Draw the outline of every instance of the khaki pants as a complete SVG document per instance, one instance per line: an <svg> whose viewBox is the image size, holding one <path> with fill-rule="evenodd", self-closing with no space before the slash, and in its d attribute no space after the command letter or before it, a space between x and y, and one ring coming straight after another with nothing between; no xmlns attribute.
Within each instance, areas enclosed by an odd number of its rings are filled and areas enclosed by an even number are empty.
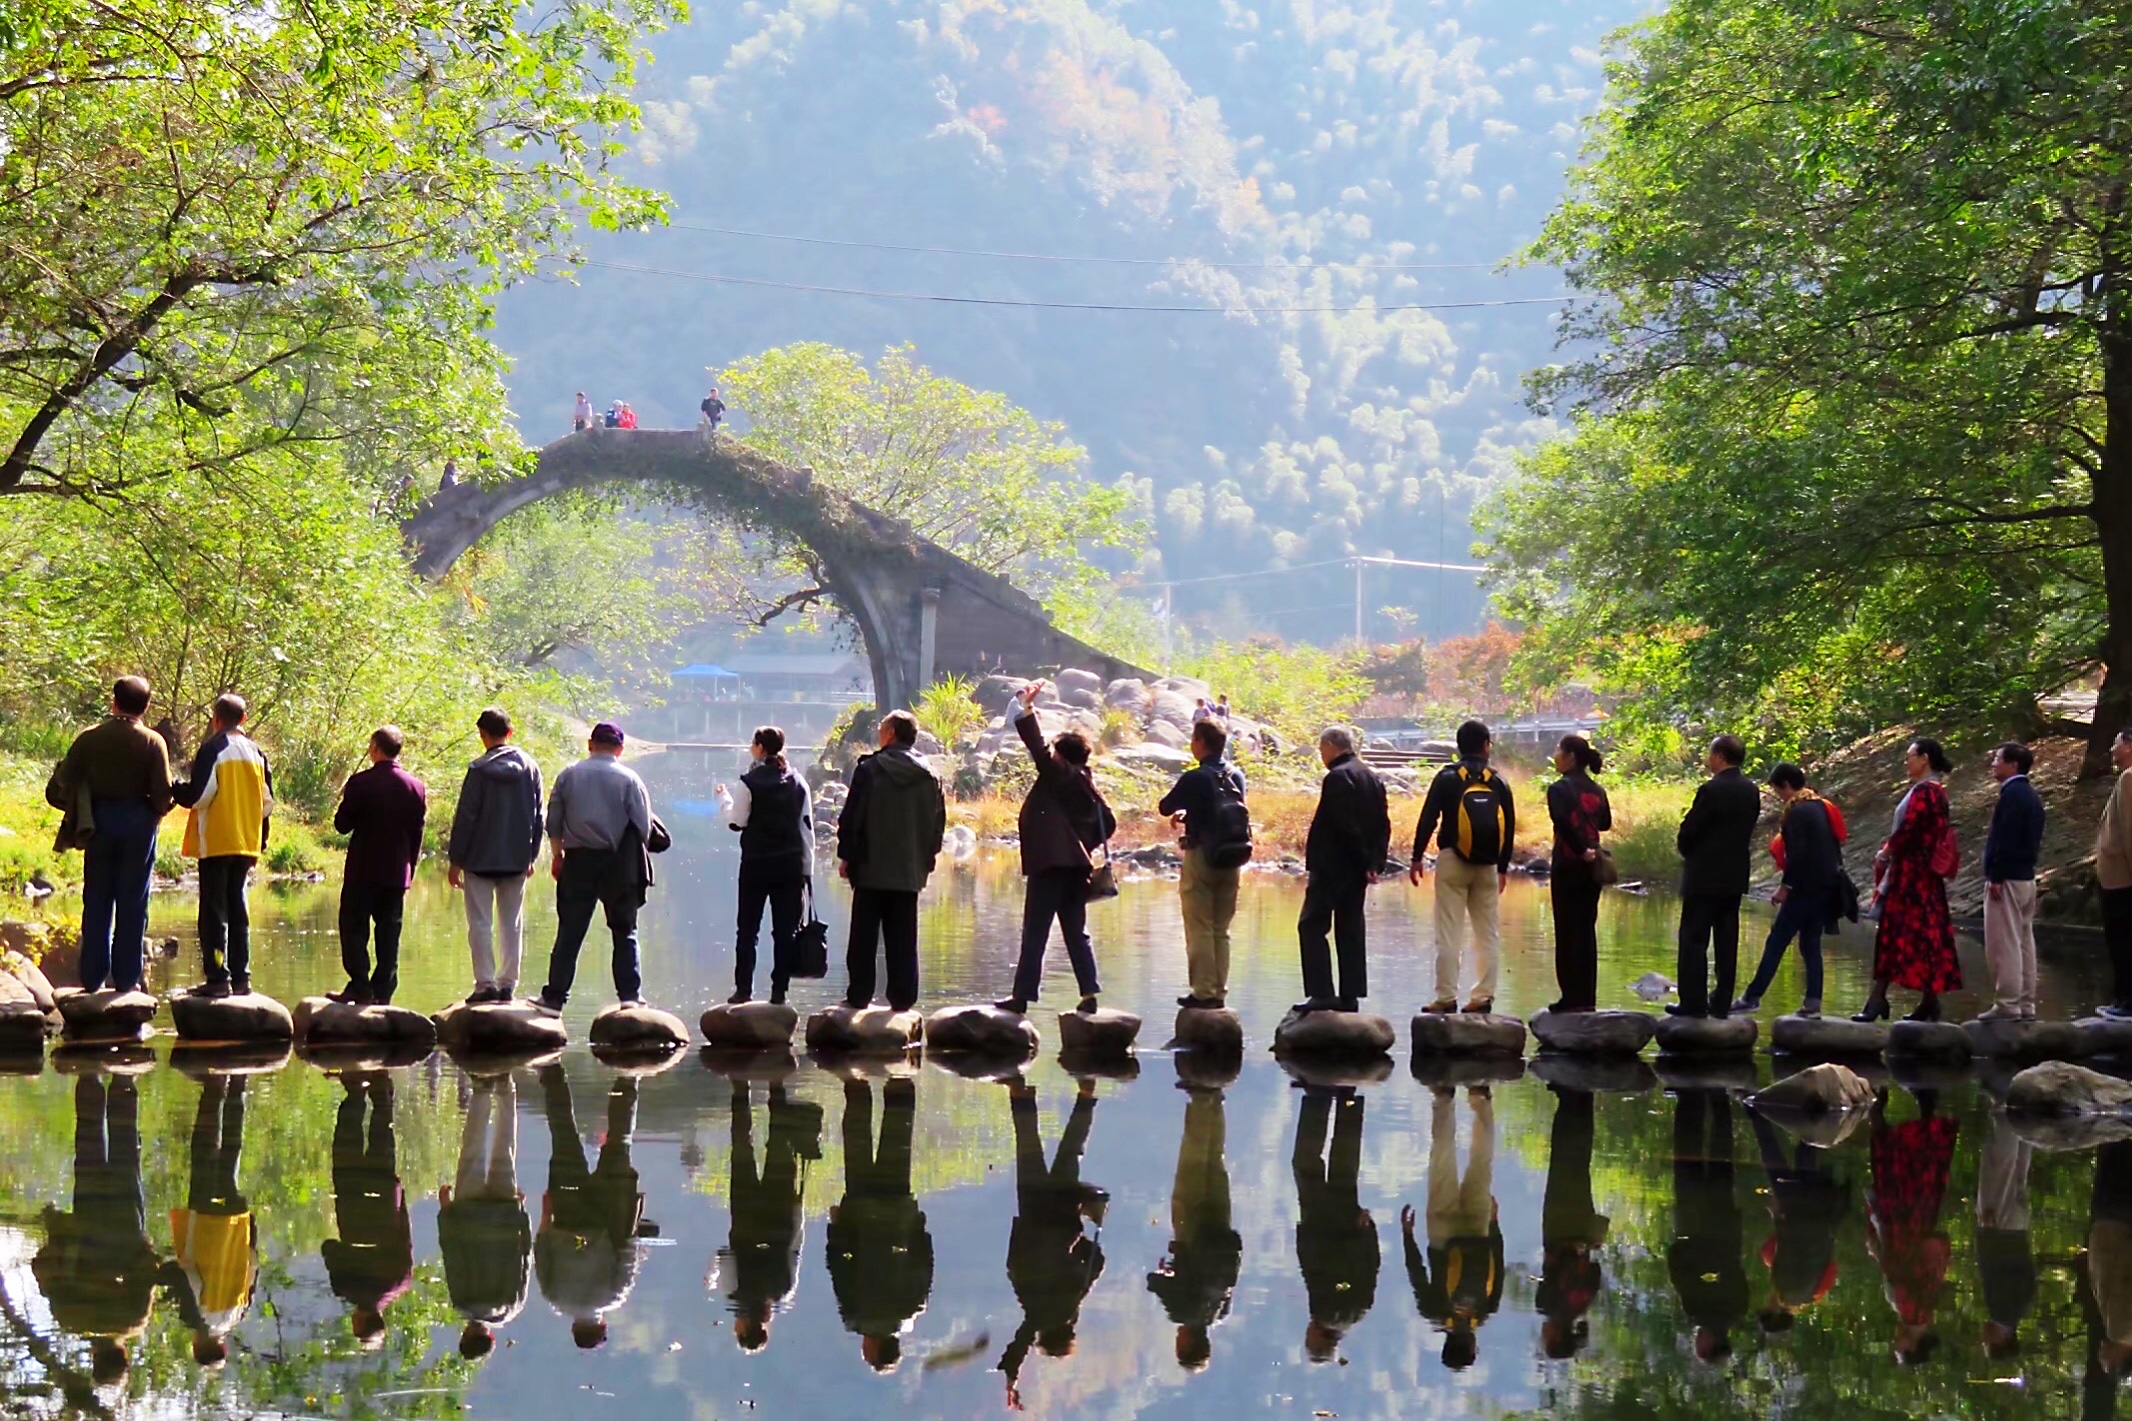
<svg viewBox="0 0 2132 1421"><path fill-rule="evenodd" d="M1220 1091L1194 1090L1188 1095L1173 1187L1171 1216L1173 1236L1186 1244L1203 1237L1217 1238L1231 1228L1231 1192L1225 1157L1225 1105Z"/></svg>
<svg viewBox="0 0 2132 1421"><path fill-rule="evenodd" d="M475 985L482 988L499 987L509 990L517 986L521 964L524 891L528 880L523 876L489 877L470 873L464 876L463 887ZM499 938L501 949L500 963L495 953Z"/></svg>
<svg viewBox="0 0 2132 1421"><path fill-rule="evenodd" d="M1237 905L1239 870L1214 868L1207 862L1203 849L1185 849L1180 869L1179 887L1190 994L1201 999L1225 999L1230 966L1230 927Z"/></svg>
<svg viewBox="0 0 2132 1421"><path fill-rule="evenodd" d="M1436 940L1435 995L1438 1000L1452 1000L1458 996L1461 961L1469 929L1472 935L1477 976L1472 996L1492 1002L1497 992L1499 953L1499 882L1494 863L1475 865L1448 848L1437 859L1434 908L1434 924Z"/></svg>
<svg viewBox="0 0 2132 1421"><path fill-rule="evenodd" d="M1436 1095L1433 1105L1427 1180L1426 1228L1431 1246L1441 1247L1454 1238L1487 1237L1496 1212L1492 1192L1492 1171L1495 1140L1492 1099L1484 1094L1468 1097L1473 1124L1467 1167L1462 1178L1458 1170L1454 1097L1449 1091Z"/></svg>
<svg viewBox="0 0 2132 1421"><path fill-rule="evenodd" d="M2034 1016L2037 1008L2037 951L2033 928L2038 894L2034 880L1995 884L1996 892L1987 891L1984 916L1984 932L1987 961L1995 982L1996 1004L2002 1009Z"/></svg>
<svg viewBox="0 0 2132 1421"><path fill-rule="evenodd" d="M2031 1225L2028 1191L2028 1177L2032 1148L2003 1116L1997 1116L1982 1151L1976 1195L1976 1217L1979 1228L2026 1232Z"/></svg>

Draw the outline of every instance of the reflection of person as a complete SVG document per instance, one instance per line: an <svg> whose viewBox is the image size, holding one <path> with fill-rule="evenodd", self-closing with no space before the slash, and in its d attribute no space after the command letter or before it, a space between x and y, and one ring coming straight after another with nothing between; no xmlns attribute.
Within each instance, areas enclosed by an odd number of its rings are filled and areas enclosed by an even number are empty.
<svg viewBox="0 0 2132 1421"><path fill-rule="evenodd" d="M1176 1328L1175 1356L1187 1371L1203 1370L1211 1359L1210 1327L1227 1316L1241 1266L1242 1240L1232 1221L1230 1184L1225 1162L1225 1107L1221 1089L1192 1085L1188 1094L1171 1199L1171 1241L1168 1253L1146 1281Z"/></svg>
<svg viewBox="0 0 2132 1421"><path fill-rule="evenodd" d="M221 1365L228 1356L227 1336L247 1310L255 1282L257 1259L257 1224L237 1182L242 1148L246 1077L219 1073L204 1078L193 1129L187 1206L170 1210L170 1221L179 1273L177 1292L180 1309L193 1333L193 1357L203 1366Z"/></svg>
<svg viewBox="0 0 2132 1421"><path fill-rule="evenodd" d="M1897 1361L1909 1364L1924 1361L1939 1343L1932 1325L1952 1246L1938 1226L1959 1126L1954 1119L1935 1116L1936 1094L1930 1090L1917 1092L1921 1117L1890 1126L1883 1117L1884 1104L1876 1104L1870 1148L1871 1182L1868 1197L1868 1245L1884 1276L1884 1292L1898 1315L1893 1347Z"/></svg>
<svg viewBox="0 0 2132 1421"><path fill-rule="evenodd" d="M2028 1177L2032 1148L2003 1116L1995 1116L1980 1161L1976 1197L1975 1251L1987 1318L1981 1338L1987 1354L1995 1359L2013 1356L2019 1352L2018 1329L2036 1297L2038 1274L2030 1233Z"/></svg>
<svg viewBox="0 0 2132 1421"><path fill-rule="evenodd" d="M474 1079L454 1181L441 1192L437 1226L447 1288L452 1304L465 1320L459 1344L460 1354L471 1361L493 1351L495 1331L517 1316L526 1301L533 1239L531 1224L516 1178L517 1110L515 1078L508 1074Z"/></svg>
<svg viewBox="0 0 2132 1421"><path fill-rule="evenodd" d="M1734 1186L1732 1102L1722 1090L1684 1089L1676 1094L1674 1124L1674 1235L1667 1254L1669 1272L1686 1318L1695 1326L1694 1351L1703 1362L1717 1361L1731 1353L1730 1329L1748 1312L1748 1283L1742 1257L1744 1225Z"/></svg>
<svg viewBox="0 0 2132 1421"><path fill-rule="evenodd" d="M820 1158L821 1109L815 1103L789 1100L782 1082L768 1086L768 1133L760 1166L756 1158L749 1084L736 1078L731 1089L730 1243L720 1254L721 1271L730 1270L729 1298L735 1341L744 1352L757 1352L769 1343L771 1317L796 1287L802 1231L803 1161Z"/></svg>
<svg viewBox="0 0 2132 1421"><path fill-rule="evenodd" d="M385 1308L412 1285L413 1245L407 1201L397 1168L393 1082L387 1071L345 1075L332 1146L332 1176L338 1236L322 1245L323 1259L334 1294L350 1304L353 1335L367 1349L383 1344ZM370 1118L365 1132L366 1101Z"/></svg>
<svg viewBox="0 0 2132 1421"><path fill-rule="evenodd" d="M861 1337L861 1356L877 1371L891 1371L900 1359L900 1331L925 1307L932 1281L933 1249L925 1218L913 1194L910 1181L916 1092L910 1079L896 1078L885 1083L878 1141L873 1130L871 1089L863 1079L845 1084L842 1135L846 1177L845 1196L830 1212L825 1239L833 1288L845 1328Z"/></svg>
<svg viewBox="0 0 2132 1421"><path fill-rule="evenodd" d="M2084 1388L2087 1417L2113 1417L2119 1380L2132 1362L2132 1142L2117 1141L2097 1149L2091 1203L2091 1228L2084 1265L2083 1303L2089 1314L2090 1347Z"/></svg>
<svg viewBox="0 0 2132 1421"><path fill-rule="evenodd" d="M1491 1095L1485 1086L1468 1091L1468 1106L1473 1122L1468 1164L1462 1177L1458 1169L1454 1091L1437 1089L1432 1110L1426 1222L1428 1245L1426 1260L1416 1241L1412 1206L1402 1209L1401 1222L1407 1271L1420 1314L1445 1331L1441 1360L1454 1371L1470 1366L1478 1356L1477 1329L1501 1306L1505 1250L1492 1188L1495 1131Z"/></svg>
<svg viewBox="0 0 2132 1421"><path fill-rule="evenodd" d="M1096 1101L1093 1079L1084 1079L1050 1165L1046 1164L1034 1090L1019 1080L1010 1086L1010 1106L1016 1138L1017 1213L1010 1234L1006 1272L1025 1317L1001 1357L1009 1409L1020 1409L1019 1375L1032 1346L1053 1358L1073 1355L1080 1306L1104 1267L1099 1235L1108 1195L1080 1181L1080 1163L1092 1125ZM1083 1219L1095 1224L1095 1236L1084 1232Z"/></svg>
<svg viewBox="0 0 2132 1421"><path fill-rule="evenodd" d="M1591 1172L1595 1126L1593 1093L1557 1086L1542 1214L1542 1274L1535 1300L1542 1317L1541 1340L1544 1355L1557 1360L1573 1357L1588 1336L1585 1316L1604 1282L1597 1251L1608 1235L1610 1220L1593 1205Z"/></svg>
<svg viewBox="0 0 2132 1421"><path fill-rule="evenodd" d="M572 1321L572 1338L581 1349L597 1349L607 1338L606 1314L626 1301L642 1262L641 1235L654 1227L642 1220L644 1198L631 1158L639 1085L634 1077L620 1074L609 1089L606 1128L596 1165L588 1169L582 1141L575 1123L570 1088L561 1066L550 1064L539 1071L551 1141L549 1181L534 1247L536 1277L549 1304Z"/></svg>
<svg viewBox="0 0 2132 1421"><path fill-rule="evenodd" d="M1358 1184L1365 1103L1350 1087L1309 1087L1304 1088L1291 1163L1300 1205L1295 1244L1308 1299L1309 1319L1305 1335L1305 1353L1312 1362L1332 1361L1344 1334L1365 1316L1373 1303L1381 1256L1373 1218L1360 1204Z"/></svg>
<svg viewBox="0 0 2132 1421"><path fill-rule="evenodd" d="M148 1324L161 1263L147 1236L137 1117L137 1089L133 1079L85 1074L75 1081L74 1181L71 1213L47 1205L43 1217L47 1239L31 1263L32 1272L58 1326L91 1342L91 1380L100 1387L121 1381L129 1369L127 1346Z"/></svg>
<svg viewBox="0 0 2132 1421"><path fill-rule="evenodd" d="M1789 1157L1777 1127L1759 1113L1748 1113L1769 1185L1768 1207L1772 1218L1772 1232L1759 1253L1771 1276L1771 1300L1758 1316L1764 1332L1788 1331L1797 1313L1825 1297L1837 1278L1836 1235L1851 1206L1849 1186L1830 1171L1825 1150L1805 1141L1798 1141Z"/></svg>

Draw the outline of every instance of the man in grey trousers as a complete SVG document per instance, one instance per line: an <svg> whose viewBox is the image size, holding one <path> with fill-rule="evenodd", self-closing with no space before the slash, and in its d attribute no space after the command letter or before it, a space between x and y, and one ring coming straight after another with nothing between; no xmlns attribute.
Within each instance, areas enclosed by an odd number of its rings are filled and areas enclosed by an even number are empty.
<svg viewBox="0 0 2132 1421"><path fill-rule="evenodd" d="M469 766L458 801L448 844L449 884L464 891L475 986L468 1003L505 1002L515 995L522 953L524 890L537 860L543 835L543 789L540 769L530 756L509 743L513 730L508 714L494 707L482 711L476 726L485 752ZM495 950L500 936L501 960Z"/></svg>

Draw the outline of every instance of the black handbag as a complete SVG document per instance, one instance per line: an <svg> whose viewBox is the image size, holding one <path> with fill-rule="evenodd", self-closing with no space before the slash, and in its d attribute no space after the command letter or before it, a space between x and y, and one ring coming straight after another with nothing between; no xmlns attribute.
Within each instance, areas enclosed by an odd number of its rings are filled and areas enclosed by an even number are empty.
<svg viewBox="0 0 2132 1421"><path fill-rule="evenodd" d="M805 916L793 939L791 977L801 979L820 979L826 977L828 970L828 924L819 918L815 910L811 877L805 881Z"/></svg>
<svg viewBox="0 0 2132 1421"><path fill-rule="evenodd" d="M648 852L654 854L662 853L671 847L672 841L668 828L657 815L652 815L650 833L645 837L645 847Z"/></svg>
<svg viewBox="0 0 2132 1421"><path fill-rule="evenodd" d="M1087 899L1115 898L1119 893L1119 886L1106 842L1096 850L1102 855L1101 861L1092 867L1087 888Z"/></svg>

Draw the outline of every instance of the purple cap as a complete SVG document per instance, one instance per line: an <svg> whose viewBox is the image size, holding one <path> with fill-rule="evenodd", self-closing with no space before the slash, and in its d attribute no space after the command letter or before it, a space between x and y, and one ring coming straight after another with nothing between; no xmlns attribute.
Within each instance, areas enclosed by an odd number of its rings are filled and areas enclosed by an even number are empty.
<svg viewBox="0 0 2132 1421"><path fill-rule="evenodd" d="M592 727L589 739L594 742L607 743L620 746L625 743L624 731L619 726L611 722L602 721Z"/></svg>

